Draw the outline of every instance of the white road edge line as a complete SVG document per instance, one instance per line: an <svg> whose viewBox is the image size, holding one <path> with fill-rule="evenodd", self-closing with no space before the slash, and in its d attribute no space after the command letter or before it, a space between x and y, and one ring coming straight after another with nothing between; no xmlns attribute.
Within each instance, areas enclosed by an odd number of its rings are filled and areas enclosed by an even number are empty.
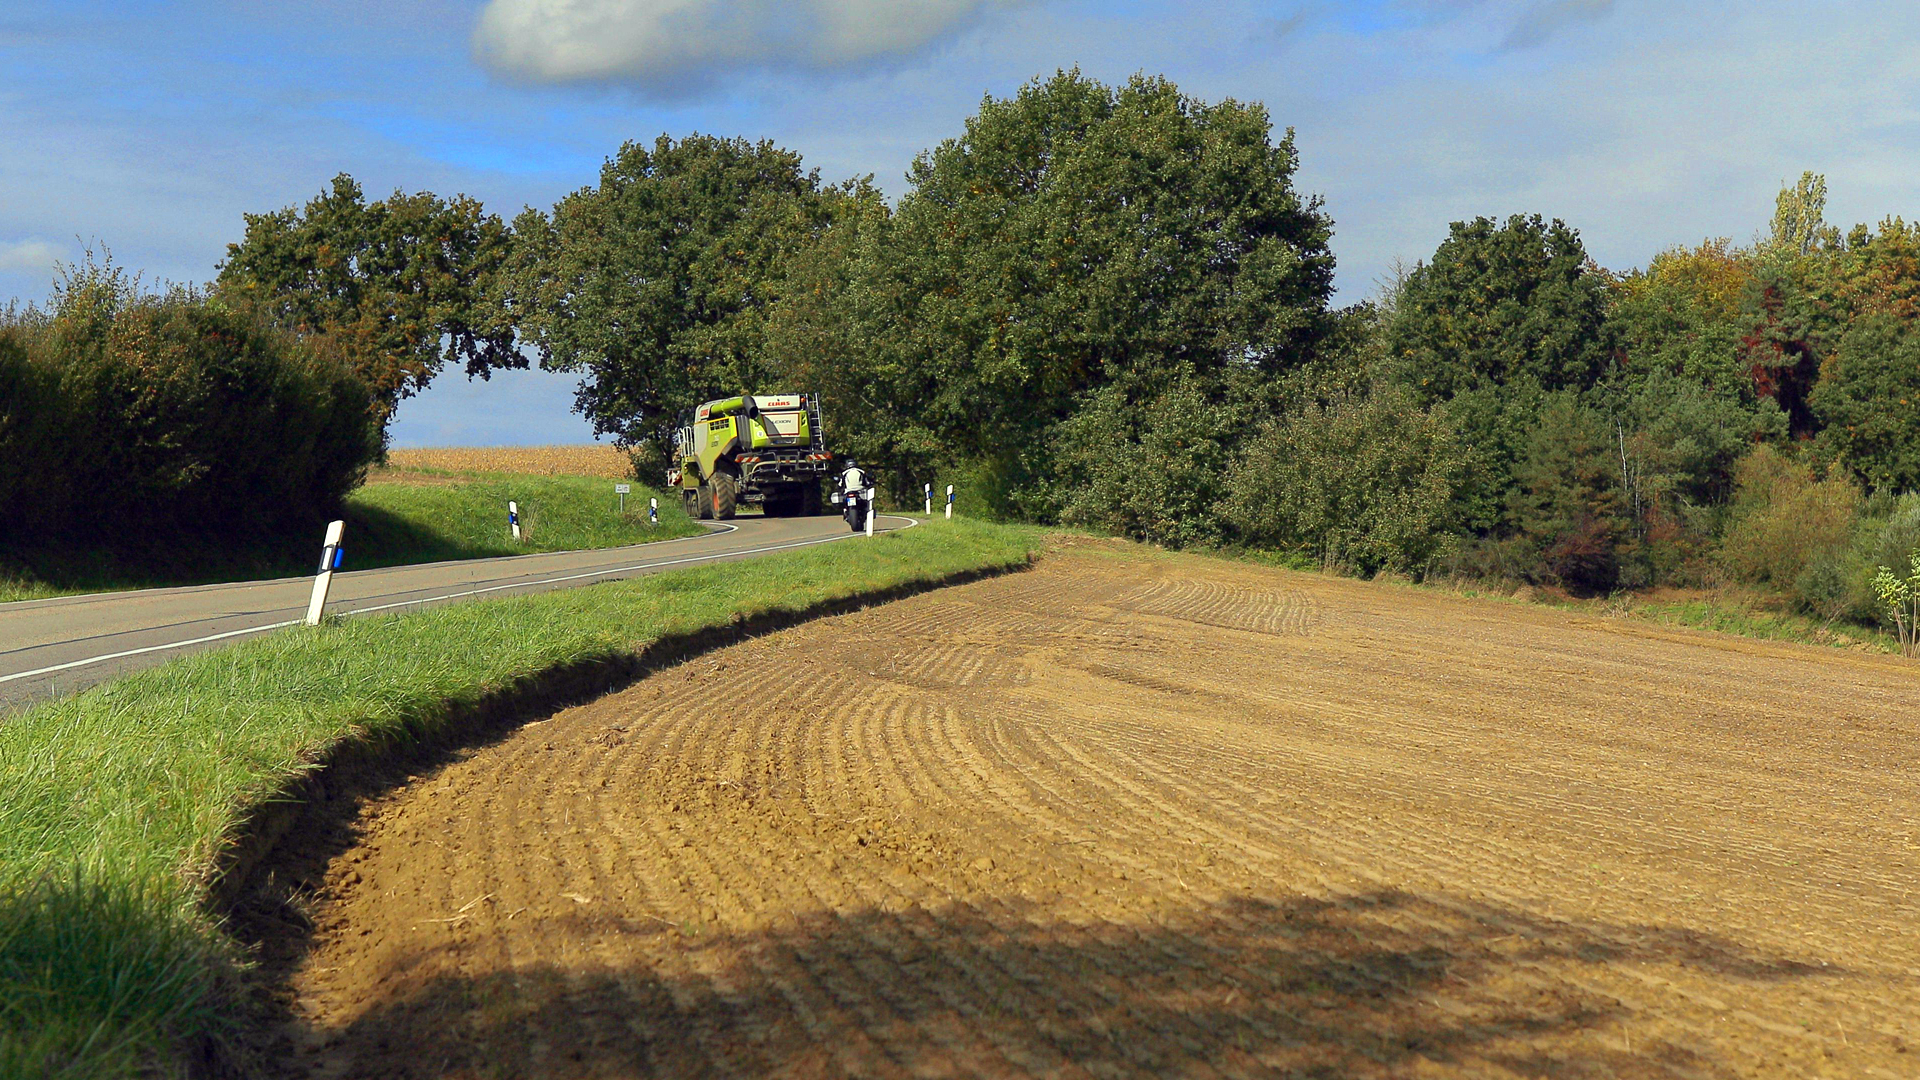
<svg viewBox="0 0 1920 1080"><path fill-rule="evenodd" d="M311 580L311 574L302 577L231 582L214 582L199 586L161 586L138 589L119 589L88 593L72 593L0 603L0 614L30 605L48 605L114 598L141 593L176 592L200 589L218 589L241 588L298 580ZM706 533L645 542L628 547L664 545L702 539L739 531L739 525L722 522L703 521L698 523L713 530ZM546 552L533 552L489 557L478 561L501 562L515 560L590 553L598 549L588 548ZM473 560L441 560L422 564L397 564L359 572L374 572L392 570L405 570Z"/></svg>
<svg viewBox="0 0 1920 1080"><path fill-rule="evenodd" d="M249 627L198 638L117 652L26 671L0 676L0 684L37 675L46 674L132 656L173 649L249 634L260 633L295 625L303 621L296 619L254 627Z"/></svg>
<svg viewBox="0 0 1920 1080"><path fill-rule="evenodd" d="M857 534L850 534L708 555L650 562L622 568L607 569L524 582L518 582L355 609L335 613L343 616L369 613L401 607L472 596L496 591L569 581L696 561L720 559L814 545L854 538ZM111 653L31 670L0 676L0 684L128 657L191 646L249 634L262 633L299 624L302 620L296 619L174 642ZM907 517L907 528L915 527L921 522Z"/></svg>

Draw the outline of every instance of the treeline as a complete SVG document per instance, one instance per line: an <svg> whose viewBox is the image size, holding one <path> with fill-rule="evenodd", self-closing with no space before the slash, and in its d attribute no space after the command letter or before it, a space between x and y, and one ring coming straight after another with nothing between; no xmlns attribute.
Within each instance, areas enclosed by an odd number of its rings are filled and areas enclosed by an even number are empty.
<svg viewBox="0 0 1920 1080"><path fill-rule="evenodd" d="M1664 583L1748 582L1826 619L1874 617L1878 568L1903 569L1920 535L1920 231L1896 218L1842 232L1824 222L1824 182L1811 174L1782 192L1773 223L1747 246L1720 240L1657 254L1644 270L1615 275L1591 261L1573 227L1538 215L1468 221L1364 304L1334 307L1330 217L1294 184L1296 146L1256 103L1197 101L1157 77L1110 86L1068 71L983 104L958 135L919 155L891 206L865 179L829 185L788 149L707 135L623 145L593 184L506 224L471 200L400 194L370 204L348 177L305 207L250 217L209 295L166 302L230 312L303 363L352 373L376 433L396 404L453 361L473 374L528 362L581 374L580 410L630 451L644 476L665 468L669 434L693 404L746 389L820 391L835 449L869 462L897 501L913 502L922 481L955 482L975 505L995 515L1080 525L1171 545L1255 547L1354 572L1460 576L1557 585L1585 595ZM353 443L356 467L378 456L377 438Z"/></svg>
<svg viewBox="0 0 1920 1080"><path fill-rule="evenodd" d="M1558 585L1577 593L1731 580L1775 590L1822 618L1873 618L1877 567L1905 568L1920 520L1920 356L1914 305L1920 282L1920 234L1899 219L1842 233L1824 222L1824 182L1810 175L1782 192L1772 227L1747 247L1720 240L1657 254L1645 270L1615 275L1593 264L1574 228L1536 215L1466 221L1367 304L1332 307L1331 220L1292 184L1297 152L1257 104L1197 102L1158 78L1112 87L1069 72L983 104L961 134L918 157L896 207L860 181L829 187L779 147L699 136L623 147L596 184L518 220L501 294L547 367L584 372L583 410L654 469L678 411L705 397L744 388L816 388L827 397L836 447L873 463L903 503L928 479L954 480L993 514L1082 525L1172 545L1249 546L1364 573L1461 576Z"/></svg>
<svg viewBox="0 0 1920 1080"><path fill-rule="evenodd" d="M0 504L11 508L0 552L0 571L106 580L153 571L193 574L198 568L235 565L219 548L269 548L294 535L305 544L385 452L385 426L399 401L425 386L446 361L463 362L473 372L524 364L491 286L509 244L506 227L470 200L399 194L373 204L344 176L305 209L253 216L212 286L149 288L104 257L65 267L48 304L0 310Z"/></svg>
<svg viewBox="0 0 1920 1080"><path fill-rule="evenodd" d="M7 311L0 321L0 503L7 508L6 546L14 552L53 545L154 553L266 536L303 524L344 498L381 450L381 428L364 385L345 367L279 330L255 312L185 288L148 292L109 263L89 263L70 271L49 307Z"/></svg>

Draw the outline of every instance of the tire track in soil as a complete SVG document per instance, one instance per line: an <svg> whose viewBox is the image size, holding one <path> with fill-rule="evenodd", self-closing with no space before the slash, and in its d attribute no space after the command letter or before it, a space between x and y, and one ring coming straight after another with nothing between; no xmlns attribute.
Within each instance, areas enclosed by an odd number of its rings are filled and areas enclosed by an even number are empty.
<svg viewBox="0 0 1920 1080"><path fill-rule="evenodd" d="M615 695L534 723L365 809L362 842L332 861L310 951L293 975L288 1069L314 1077L665 1076L1671 1077L1920 1075L1920 942L1912 931L1920 872L1914 671L1897 662L1681 633L1198 559L1141 556L1080 540L1023 575L984 581L802 626L695 659Z"/></svg>

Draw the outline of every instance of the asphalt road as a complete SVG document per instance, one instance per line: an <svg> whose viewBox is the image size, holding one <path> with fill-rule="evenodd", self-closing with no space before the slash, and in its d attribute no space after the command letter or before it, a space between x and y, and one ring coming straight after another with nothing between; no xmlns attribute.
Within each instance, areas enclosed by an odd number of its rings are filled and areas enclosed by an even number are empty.
<svg viewBox="0 0 1920 1080"><path fill-rule="evenodd" d="M311 576L271 580L84 595L0 604L0 714L72 692L189 652L212 648L294 624L304 618L312 587ZM329 592L329 615L397 611L473 598L523 594L636 576L699 564L733 560L855 537L837 516L808 518L741 518L709 535L619 548L445 562L336 573ZM878 529L911 527L911 519L881 515L875 522Z"/></svg>

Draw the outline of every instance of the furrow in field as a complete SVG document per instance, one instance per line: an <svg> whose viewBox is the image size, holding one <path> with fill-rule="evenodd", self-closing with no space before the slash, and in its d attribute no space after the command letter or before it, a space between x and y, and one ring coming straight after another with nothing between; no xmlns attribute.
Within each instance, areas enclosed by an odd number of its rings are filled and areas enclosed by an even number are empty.
<svg viewBox="0 0 1920 1080"><path fill-rule="evenodd" d="M311 1074L387 1076L1055 1076L1662 1077L1899 1075L1920 1029L1911 983L1915 832L1893 808L1912 803L1912 674L1888 665L1616 626L1596 620L1195 560L1064 554L1033 571L853 613L727 648L532 727L391 798L354 853L364 878L328 901L301 991Z"/></svg>

